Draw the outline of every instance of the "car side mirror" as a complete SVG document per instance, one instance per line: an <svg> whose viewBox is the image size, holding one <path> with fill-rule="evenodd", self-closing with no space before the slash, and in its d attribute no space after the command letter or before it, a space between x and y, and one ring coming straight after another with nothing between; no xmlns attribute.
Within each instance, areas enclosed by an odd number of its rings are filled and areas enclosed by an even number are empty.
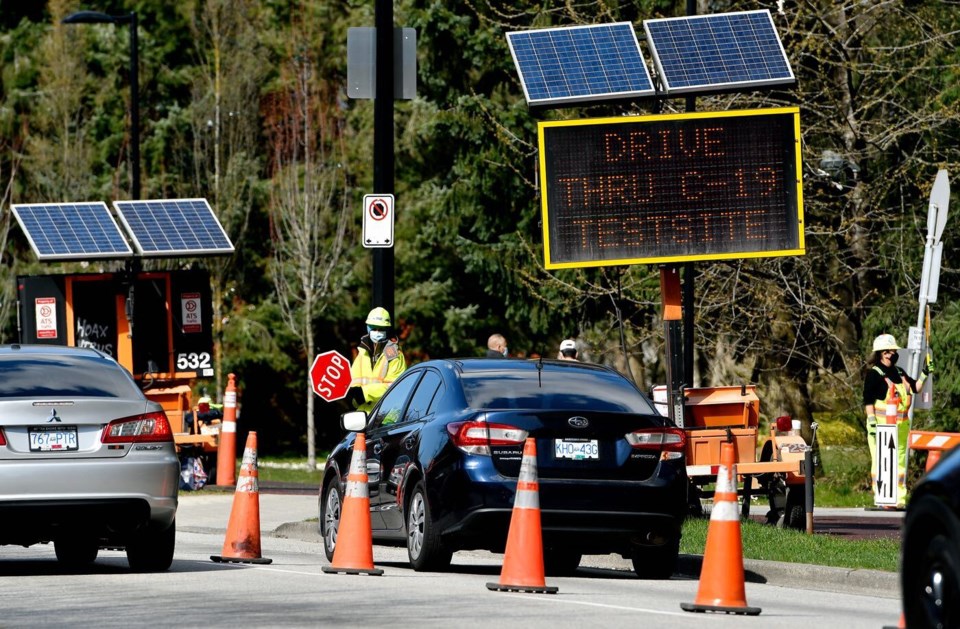
<svg viewBox="0 0 960 629"><path fill-rule="evenodd" d="M366 413L363 411L352 411L343 414L341 417L341 425L344 430L352 432L358 432L363 431L366 425L367 419Z"/></svg>

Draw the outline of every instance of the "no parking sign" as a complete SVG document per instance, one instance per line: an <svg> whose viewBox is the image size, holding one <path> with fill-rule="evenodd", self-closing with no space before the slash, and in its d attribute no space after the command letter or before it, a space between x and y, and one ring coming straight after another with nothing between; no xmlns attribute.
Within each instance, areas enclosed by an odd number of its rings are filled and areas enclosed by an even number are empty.
<svg viewBox="0 0 960 629"><path fill-rule="evenodd" d="M393 246L394 218L394 198L392 194L383 194L379 195L365 195L363 202L364 209L362 238L364 248L388 248Z"/></svg>

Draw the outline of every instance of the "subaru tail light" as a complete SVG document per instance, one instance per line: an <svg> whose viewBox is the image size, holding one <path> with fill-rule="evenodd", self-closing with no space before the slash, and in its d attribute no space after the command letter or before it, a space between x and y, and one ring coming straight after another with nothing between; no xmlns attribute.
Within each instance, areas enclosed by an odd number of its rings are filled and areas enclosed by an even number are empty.
<svg viewBox="0 0 960 629"><path fill-rule="evenodd" d="M634 431L625 435L626 440L634 449L647 450L657 450L663 453L662 459L675 459L683 457L686 446L686 433L680 428L658 428Z"/></svg>
<svg viewBox="0 0 960 629"><path fill-rule="evenodd" d="M453 444L463 451L472 454L491 455L490 446L522 445L527 437L527 431L510 425L480 421L448 423L447 429L451 436Z"/></svg>

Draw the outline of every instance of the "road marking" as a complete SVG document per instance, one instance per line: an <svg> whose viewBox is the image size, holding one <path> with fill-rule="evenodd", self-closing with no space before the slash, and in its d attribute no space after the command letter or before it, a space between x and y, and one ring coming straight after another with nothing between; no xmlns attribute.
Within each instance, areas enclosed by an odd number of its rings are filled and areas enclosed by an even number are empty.
<svg viewBox="0 0 960 629"><path fill-rule="evenodd" d="M689 613L668 611L646 608L641 608L628 606L597 603L583 601L569 600L553 597L542 597L542 595L526 595L520 594L524 599L555 603L568 604L618 610L639 612L646 613L689 618Z"/></svg>

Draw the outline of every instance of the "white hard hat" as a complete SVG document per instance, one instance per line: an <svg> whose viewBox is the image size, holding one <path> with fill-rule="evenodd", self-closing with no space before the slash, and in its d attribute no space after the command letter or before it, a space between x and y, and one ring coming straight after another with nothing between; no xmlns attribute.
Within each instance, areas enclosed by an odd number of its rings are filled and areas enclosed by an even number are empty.
<svg viewBox="0 0 960 629"><path fill-rule="evenodd" d="M560 347L560 351L569 350L575 350L577 349L575 340L570 339L566 339L561 342Z"/></svg>
<svg viewBox="0 0 960 629"><path fill-rule="evenodd" d="M898 346L897 342L894 336L889 334L881 334L874 339L873 346L873 351L896 350L903 349Z"/></svg>

